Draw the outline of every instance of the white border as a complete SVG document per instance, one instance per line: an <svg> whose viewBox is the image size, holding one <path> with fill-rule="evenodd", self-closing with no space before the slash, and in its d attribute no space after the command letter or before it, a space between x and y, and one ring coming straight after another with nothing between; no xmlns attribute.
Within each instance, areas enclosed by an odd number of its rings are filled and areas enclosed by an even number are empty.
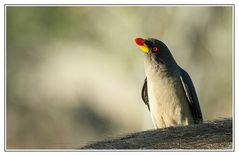
<svg viewBox="0 0 239 156"><path fill-rule="evenodd" d="M33 2L27 1L22 1L21 4L34 4L32 5L24 5L27 6L32 6L35 4L43 4L39 6L46 6L45 3L51 4L49 6L53 6L52 4L56 4L60 3L63 5L56 5L58 6L62 6L65 4L72 4L72 5L69 6L76 6L74 4L93 4L100 3L96 1L90 2L74 1L60 2L62 1L55 2L43 0L41 1L37 0ZM182 1L180 3L175 1L166 2L160 2L160 4L164 4L164 6L178 6L178 4L181 6L191 6L196 4L191 4L189 5ZM116 2L112 3L112 1L107 0L109 1L105 1L104 5L107 4L117 4L117 6L126 6L122 4L135 4L135 2L131 2L123 0L124 1ZM0 70L1 76L1 88L4 88L4 76L5 76L7 75L4 72L6 66L1 66ZM219 2L215 0L207 1L202 0L200 1L196 1L199 5L196 6L206 6L203 4L208 4L215 3ZM21 3L11 0L8 1L4 0L1 6L1 10L4 10L4 4L8 4L13 5L19 4ZM232 62L233 66L232 70L236 72L235 75L233 73L233 84L237 85L236 81L237 79L236 78L234 82L234 76L238 77L237 73L234 68L234 64L236 67L238 64L236 60L234 63L234 57L233 59L232 57ZM46 149L48 150L18 150L21 151L78 151L80 150L70 150L66 149L60 150L52 150ZM147 6L152 6L151 4L153 4L156 2L152 1L151 2L153 3L149 4L146 3L150 3L150 0L147 0L143 1L141 0L137 2L141 4L145 4L144 6L142 5L142 7ZM235 1L228 0L225 4L225 2L221 2L220 6L227 6L231 4L235 4L237 2ZM177 151L215 151L215 150L174 150ZM239 96L234 96L237 94L233 94L233 100L234 104L235 104L238 98L237 97ZM235 150L238 151L237 140L234 143ZM238 112L237 106L233 104L233 108L235 112ZM235 44L234 46L235 40L233 44L233 49L238 49L238 43L237 45ZM4 57L4 53L1 53L2 56L0 60L3 61L3 65L4 65ZM2 46L1 47L7 46L3 44L5 39L6 42L5 38L2 37L1 40L3 39L2 43L1 41ZM233 57L235 56L235 61L237 58L236 51L234 52L232 56ZM233 28L237 26L237 21L235 18L235 25L233 25ZM233 134L234 138L238 138L238 134L236 135L235 136L235 131ZM5 95L3 89L1 89L1 95ZM89 6L103 6L103 4L101 5L86 5ZM4 15L1 16L1 21L4 21ZM6 110L2 109L1 110L3 115ZM239 128L236 124L234 130ZM234 34L238 34L237 28ZM171 150L159 150L162 151L173 151ZM237 10L237 6L236 4L234 10ZM1 34L5 34L4 28L0 29L4 31L4 33ZM122 150L125 151L135 151L133 150ZM237 12L233 15L237 17ZM113 151L111 150L101 150L104 151ZM5 103L4 99L2 99L3 103ZM177 5L172 5L170 4L174 4L177 3ZM3 22L5 23L0 26L5 26L3 25L7 22ZM1 128L2 132L5 129ZM151 150L143 150L146 151L153 151ZM6 127L3 123L0 125L4 125L4 127ZM8 149L7 151L13 151ZM235 118L234 122L237 121ZM234 87L233 89L233 93L234 93ZM113 6L111 5L106 5L109 6ZM5 146L6 142L4 141ZM138 151L142 151L140 150L135 150ZM159 151L157 150L152 150L155 151ZM234 37L233 35L233 39L234 41ZM235 35L235 39L236 41L236 37ZM6 76L5 78L5 82L6 80ZM1 122L3 121L5 120L1 120ZM220 151L221 150L217 150L216 151ZM26 153L24 152L24 156ZM215 5L218 6L217 4ZM5 96L0 96L3 97Z"/></svg>

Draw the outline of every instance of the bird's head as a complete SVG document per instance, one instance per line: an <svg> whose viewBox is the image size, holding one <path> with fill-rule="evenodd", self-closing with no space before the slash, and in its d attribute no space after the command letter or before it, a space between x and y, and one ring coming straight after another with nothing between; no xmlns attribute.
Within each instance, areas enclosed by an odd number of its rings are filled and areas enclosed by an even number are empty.
<svg viewBox="0 0 239 156"><path fill-rule="evenodd" d="M147 56L146 58L151 59L149 60L153 60L158 64L165 64L170 62L174 62L174 61L173 57L168 48L162 41L155 39L151 38L147 39L140 38L136 38L135 41L135 42L139 47Z"/></svg>

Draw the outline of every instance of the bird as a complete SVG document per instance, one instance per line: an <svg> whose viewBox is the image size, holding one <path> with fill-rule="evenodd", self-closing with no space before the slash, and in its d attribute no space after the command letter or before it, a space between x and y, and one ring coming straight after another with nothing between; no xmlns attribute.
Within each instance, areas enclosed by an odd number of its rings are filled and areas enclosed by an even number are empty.
<svg viewBox="0 0 239 156"><path fill-rule="evenodd" d="M199 102L195 88L193 84L192 80L187 72L178 65L175 60L168 47L160 40L152 38L145 39L141 38L135 38L134 40L137 45L145 54L144 65L146 78L145 78L141 93L142 100L148 108L150 112L154 127L156 128L164 128L169 127L184 126L194 124L198 124L203 122L203 118Z"/></svg>

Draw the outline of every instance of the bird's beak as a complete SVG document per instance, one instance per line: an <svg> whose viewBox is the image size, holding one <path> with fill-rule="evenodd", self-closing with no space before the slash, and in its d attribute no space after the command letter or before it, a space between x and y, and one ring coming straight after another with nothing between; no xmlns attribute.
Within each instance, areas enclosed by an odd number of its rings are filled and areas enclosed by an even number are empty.
<svg viewBox="0 0 239 156"><path fill-rule="evenodd" d="M148 53L149 52L149 48L148 47L145 43L145 40L141 38L137 38L136 37L135 42L144 53Z"/></svg>

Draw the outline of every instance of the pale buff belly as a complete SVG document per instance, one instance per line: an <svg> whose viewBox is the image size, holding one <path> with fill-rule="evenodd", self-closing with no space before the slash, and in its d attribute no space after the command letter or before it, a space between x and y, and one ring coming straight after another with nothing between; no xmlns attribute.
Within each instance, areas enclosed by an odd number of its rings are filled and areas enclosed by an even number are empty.
<svg viewBox="0 0 239 156"><path fill-rule="evenodd" d="M163 77L158 77L158 75L151 75L151 77L147 77L148 85L148 93L150 109L152 119L155 127L157 128L161 128L173 126L179 126L191 124L193 123L193 121L187 100L183 89L179 78L175 77L167 77L161 78Z"/></svg>

